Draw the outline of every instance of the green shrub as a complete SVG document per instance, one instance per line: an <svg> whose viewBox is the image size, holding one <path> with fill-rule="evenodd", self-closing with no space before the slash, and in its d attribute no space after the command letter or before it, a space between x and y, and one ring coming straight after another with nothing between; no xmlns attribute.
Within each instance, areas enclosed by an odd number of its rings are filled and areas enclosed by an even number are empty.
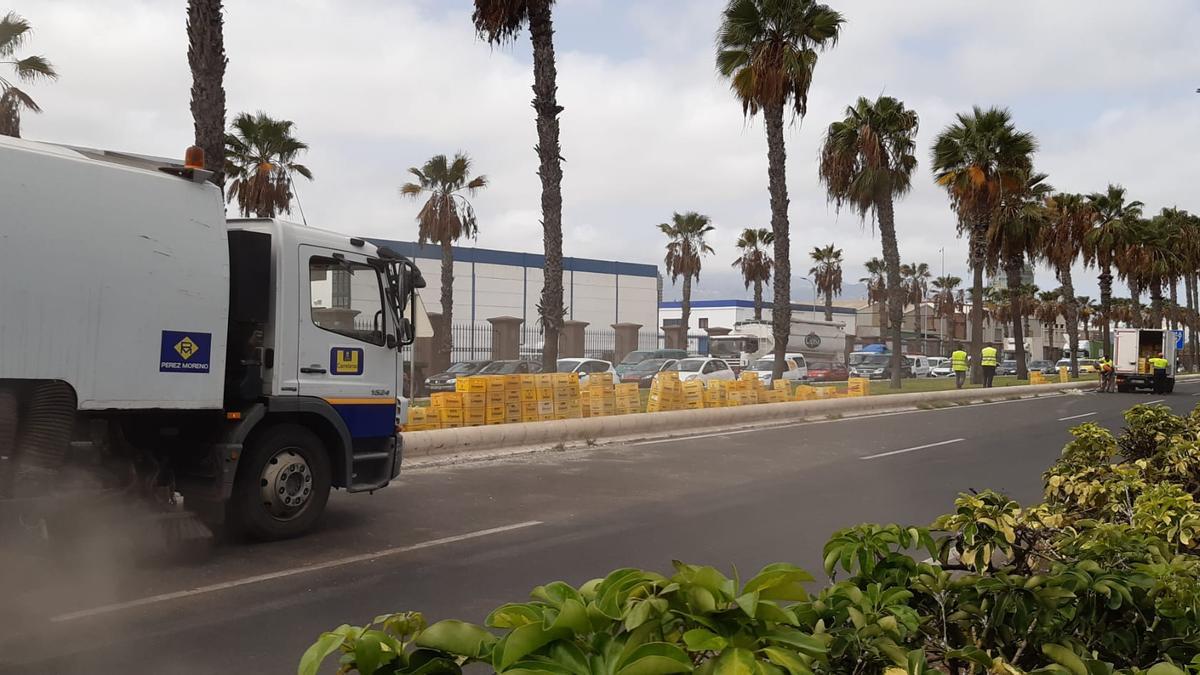
<svg viewBox="0 0 1200 675"><path fill-rule="evenodd" d="M576 588L559 581L534 589L529 602L501 605L480 626L452 620L429 625L416 613L381 616L366 627L343 626L322 636L304 655L298 672L309 675L336 654L344 674L457 675L474 663L506 675L760 675L952 673L1046 673L1076 675L1200 673L1200 505L1196 501L1200 473L1199 412L1182 419L1159 407L1139 406L1128 412L1120 439L1092 423L1077 427L1059 462L1045 473L1045 503L1026 508L994 491L960 495L953 510L928 528L865 524L835 533L823 550L828 584L810 593L811 575L790 564L771 564L745 582L712 568L675 562L671 575L625 568Z"/></svg>

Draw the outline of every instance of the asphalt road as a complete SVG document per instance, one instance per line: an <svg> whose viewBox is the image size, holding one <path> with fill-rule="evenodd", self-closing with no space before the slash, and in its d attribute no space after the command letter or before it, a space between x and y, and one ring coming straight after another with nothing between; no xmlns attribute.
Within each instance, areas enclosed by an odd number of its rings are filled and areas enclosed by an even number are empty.
<svg viewBox="0 0 1200 675"><path fill-rule="evenodd" d="M87 673L145 672L176 675L224 672L293 673L300 654L323 630L393 611L420 610L433 620L450 616L478 622L497 604L524 599L532 586L558 579L577 584L625 565L667 570L673 558L749 573L770 562L789 560L820 574L821 548L832 531L861 522L924 524L950 509L954 495L969 488L1001 490L1026 503L1040 498L1040 473L1055 460L1073 425L1090 420L1117 429L1125 407L1158 399L1150 395L1096 395L1090 393L845 419L758 430L537 455L503 461L405 471L399 484L373 495L334 495L321 530L301 540L266 545L206 544L169 559L138 559L114 545L28 565L19 577L9 573L3 597L8 610L0 635L0 672ZM1183 413L1200 401L1200 382L1183 383L1164 402Z"/></svg>

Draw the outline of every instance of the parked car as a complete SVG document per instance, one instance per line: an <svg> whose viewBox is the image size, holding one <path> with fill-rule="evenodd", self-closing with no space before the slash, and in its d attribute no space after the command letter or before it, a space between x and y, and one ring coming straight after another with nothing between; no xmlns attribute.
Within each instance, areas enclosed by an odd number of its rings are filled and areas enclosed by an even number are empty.
<svg viewBox="0 0 1200 675"><path fill-rule="evenodd" d="M952 359L943 357L930 357L931 367L929 377L933 378L944 377L953 377L954 375Z"/></svg>
<svg viewBox="0 0 1200 675"><path fill-rule="evenodd" d="M1018 371L1017 364L1017 360L1002 360L998 365L995 372L996 375L1007 376L1017 375Z"/></svg>
<svg viewBox="0 0 1200 675"><path fill-rule="evenodd" d="M667 370L679 371L679 377L681 381L693 381L698 380L704 382L715 380L721 380L732 381L736 379L736 375L727 363L722 359L707 357L693 357L679 360Z"/></svg>
<svg viewBox="0 0 1200 675"><path fill-rule="evenodd" d="M660 372L670 368L678 359L658 358L650 358L631 365L627 365L624 374L620 376L620 381L624 383L637 383L640 388L648 388L652 385L654 377Z"/></svg>
<svg viewBox="0 0 1200 675"><path fill-rule="evenodd" d="M1046 373L1048 368L1052 372L1054 366L1053 362L1046 360L1034 360L1029 363L1028 368L1029 372L1039 372Z"/></svg>
<svg viewBox="0 0 1200 675"><path fill-rule="evenodd" d="M426 378L425 383L430 392L451 392L455 390L457 377L468 377L477 374L492 362L487 360L456 362L445 372L436 374Z"/></svg>
<svg viewBox="0 0 1200 675"><path fill-rule="evenodd" d="M501 375L538 373L542 372L542 363L531 360L500 360L489 363L476 374L483 375Z"/></svg>
<svg viewBox="0 0 1200 675"><path fill-rule="evenodd" d="M836 362L826 361L812 361L808 363L808 381L813 382L831 382L844 381L849 378L849 372L844 364Z"/></svg>
<svg viewBox="0 0 1200 675"><path fill-rule="evenodd" d="M687 350L677 349L661 349L659 350L636 350L626 355L615 367L616 372L623 378L628 370L646 360L666 360L664 359L676 360L688 357Z"/></svg>
<svg viewBox="0 0 1200 675"><path fill-rule="evenodd" d="M1099 365L1097 360L1093 359L1077 359L1078 369L1080 373L1095 373L1099 372ZM1070 359L1060 359L1054 366L1050 374L1057 374L1059 368L1070 368Z"/></svg>
<svg viewBox="0 0 1200 675"><path fill-rule="evenodd" d="M904 355L905 360L908 362L913 377L929 377L932 368L929 357L921 355Z"/></svg>
<svg viewBox="0 0 1200 675"><path fill-rule="evenodd" d="M783 379L789 381L802 381L807 378L808 372L807 363L803 354L797 353L788 353L784 356L786 369L783 375ZM748 370L756 373L763 385L768 387L772 386L774 366L774 355L769 355L759 359L751 364Z"/></svg>
<svg viewBox="0 0 1200 675"><path fill-rule="evenodd" d="M578 373L581 386L587 384L589 374L607 372L612 373L614 380L618 379L616 371L611 362L597 359L585 358L562 358L557 361L557 371L561 373Z"/></svg>
<svg viewBox="0 0 1200 675"><path fill-rule="evenodd" d="M879 380L886 380L892 378L891 354L877 354L866 357L857 364L850 373L851 376ZM901 378L913 378L912 368L908 359L902 356L900 360Z"/></svg>

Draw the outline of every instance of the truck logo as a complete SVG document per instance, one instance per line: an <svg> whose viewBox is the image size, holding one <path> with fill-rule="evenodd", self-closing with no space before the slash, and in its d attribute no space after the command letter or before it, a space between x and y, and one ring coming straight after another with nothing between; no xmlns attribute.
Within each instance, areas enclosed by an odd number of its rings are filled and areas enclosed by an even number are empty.
<svg viewBox="0 0 1200 675"><path fill-rule="evenodd" d="M362 375L364 363L363 348L353 348L333 347L330 353L330 373L334 375L349 376Z"/></svg>
<svg viewBox="0 0 1200 675"><path fill-rule="evenodd" d="M820 347L821 343L821 338L814 332L805 336L804 341L805 346L810 349L815 349Z"/></svg>
<svg viewBox="0 0 1200 675"><path fill-rule="evenodd" d="M159 371L173 373L209 373L211 366L211 333L188 331L169 331L163 330L161 334L160 359Z"/></svg>

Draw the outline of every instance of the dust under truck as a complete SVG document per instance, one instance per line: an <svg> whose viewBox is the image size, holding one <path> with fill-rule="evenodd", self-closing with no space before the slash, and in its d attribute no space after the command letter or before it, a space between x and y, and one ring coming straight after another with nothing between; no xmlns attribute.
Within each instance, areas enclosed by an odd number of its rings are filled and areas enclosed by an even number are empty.
<svg viewBox="0 0 1200 675"><path fill-rule="evenodd" d="M1113 359L1117 390L1121 392L1128 392L1143 388L1152 388L1154 376L1149 360L1161 354L1168 363L1167 374L1167 391L1173 392L1175 384L1177 349L1177 343L1182 340L1182 332L1169 330L1150 329L1118 328L1113 331Z"/></svg>
<svg viewBox="0 0 1200 675"><path fill-rule="evenodd" d="M0 138L0 515L53 518L60 494L130 495L196 513L204 523L220 522L257 539L295 537L312 526L325 507L331 488L367 493L387 486L400 471L402 449L397 424L398 395L402 390L402 346L412 343L412 320L406 314L424 280L410 260L358 238L270 219L226 220L221 192L208 179L198 150L190 149L184 165L167 165L145 157Z"/></svg>

